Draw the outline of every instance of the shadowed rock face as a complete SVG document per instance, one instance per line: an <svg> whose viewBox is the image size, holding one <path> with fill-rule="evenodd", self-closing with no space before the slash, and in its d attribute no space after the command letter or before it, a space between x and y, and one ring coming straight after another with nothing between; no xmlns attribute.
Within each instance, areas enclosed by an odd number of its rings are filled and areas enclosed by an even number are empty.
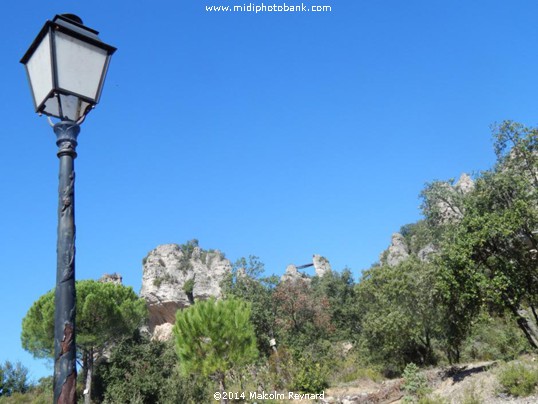
<svg viewBox="0 0 538 404"><path fill-rule="evenodd" d="M212 297L219 298L221 294L221 282L232 269L231 263L217 250L206 251L199 248L196 242L190 242L184 245L170 244L159 246L150 252L143 262L143 276L140 294L148 303L149 313L149 328L151 333L158 326L165 323L173 324L175 320L175 314L177 310L190 306L193 301L202 300Z"/></svg>

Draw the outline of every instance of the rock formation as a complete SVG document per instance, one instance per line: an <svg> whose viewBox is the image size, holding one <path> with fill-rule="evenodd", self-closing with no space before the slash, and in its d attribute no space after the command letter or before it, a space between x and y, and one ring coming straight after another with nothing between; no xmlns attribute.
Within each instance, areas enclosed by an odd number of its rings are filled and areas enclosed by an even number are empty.
<svg viewBox="0 0 538 404"><path fill-rule="evenodd" d="M313 255L313 263L315 270L317 276L322 277L327 273L331 271L331 266L328 260L324 257L320 255Z"/></svg>
<svg viewBox="0 0 538 404"><path fill-rule="evenodd" d="M466 194L474 188L474 183L468 175L464 173L460 177L458 181L452 186L448 183L445 184L447 192L445 196L436 201L437 208L439 212L439 224L446 224L451 222L458 221L464 216L459 203L461 196Z"/></svg>
<svg viewBox="0 0 538 404"><path fill-rule="evenodd" d="M474 183L470 176L464 173L460 176L459 181L455 184L454 188L459 191L464 195L468 193L474 189Z"/></svg>
<svg viewBox="0 0 538 404"><path fill-rule="evenodd" d="M431 256L435 254L438 251L432 243L429 243L420 250L418 251L417 255L420 261L425 262L427 262L431 260Z"/></svg>
<svg viewBox="0 0 538 404"><path fill-rule="evenodd" d="M140 294L148 303L149 313L149 328L152 333L157 326L167 323L173 324L175 320L175 314L177 310L190 306L194 301L206 299L212 297L219 298L221 294L221 282L232 269L231 263L217 250L206 251L199 248L197 241L195 240L183 245L171 244L161 245L151 251L143 261L143 276Z"/></svg>
<svg viewBox="0 0 538 404"><path fill-rule="evenodd" d="M306 275L301 273L298 271L296 266L292 264L288 265L285 272L281 277L281 282L289 282L287 281L295 282L299 280L309 280L309 279Z"/></svg>
<svg viewBox="0 0 538 404"><path fill-rule="evenodd" d="M163 324L155 326L152 337L151 338L152 340L161 341L167 341L171 339L173 332L173 325L169 323L163 323Z"/></svg>
<svg viewBox="0 0 538 404"><path fill-rule="evenodd" d="M398 233L393 233L391 243L387 251L386 258L386 264L390 266L395 266L409 257L409 249L407 245L406 241L402 234Z"/></svg>
<svg viewBox="0 0 538 404"><path fill-rule="evenodd" d="M114 274L105 274L97 281L100 282L105 283L109 283L122 284L122 277L121 275L117 273L112 273Z"/></svg>
<svg viewBox="0 0 538 404"><path fill-rule="evenodd" d="M328 260L324 257L320 255L314 254L313 257L313 263L300 266L298 268L304 268L314 266L315 270L316 276L321 277L327 273L331 271L331 266ZM293 282L299 280L310 282L311 278L307 275L303 273L299 272L297 266L290 264L286 269L285 273L281 277L281 282L291 281Z"/></svg>

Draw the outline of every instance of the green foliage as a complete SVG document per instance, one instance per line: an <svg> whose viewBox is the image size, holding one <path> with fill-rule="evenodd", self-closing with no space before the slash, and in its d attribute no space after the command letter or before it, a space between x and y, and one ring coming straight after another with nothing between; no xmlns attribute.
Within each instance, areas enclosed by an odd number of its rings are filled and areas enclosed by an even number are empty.
<svg viewBox="0 0 538 404"><path fill-rule="evenodd" d="M335 329L331 321L331 315L329 299L325 296L315 296L309 283L301 280L282 282L275 288L272 294L273 303L276 313L276 324L280 341L285 345L299 352L314 345L318 345L329 338Z"/></svg>
<svg viewBox="0 0 538 404"><path fill-rule="evenodd" d="M434 239L440 238L443 233L450 230L456 221L462 217L465 211L464 200L465 202L465 195L461 189L456 188L454 178L447 181L436 181L429 183L421 193L422 201L421 207L425 218L425 222L430 230L431 234Z"/></svg>
<svg viewBox="0 0 538 404"><path fill-rule="evenodd" d="M53 383L52 376L39 379L38 383L29 386L28 390L23 393L21 392L15 392L9 396L0 396L0 404L50 404L53 400L53 393L52 389Z"/></svg>
<svg viewBox="0 0 538 404"><path fill-rule="evenodd" d="M403 374L403 378L404 380L402 388L406 393L406 395L415 398L419 398L424 397L432 390L428 387L428 383L424 374L420 373L418 366L413 363L409 363L405 368Z"/></svg>
<svg viewBox="0 0 538 404"><path fill-rule="evenodd" d="M179 246L182 253L180 263L180 267L181 271L186 272L192 270L192 265L190 261L193 255L194 250L199 247L199 243L197 239L192 239L186 243Z"/></svg>
<svg viewBox="0 0 538 404"><path fill-rule="evenodd" d="M92 372L94 359L98 359L109 345L131 334L147 319L147 309L145 300L138 297L131 288L119 284L98 282L90 280L76 282L76 321L77 333L76 337L77 355L82 360L84 375L90 377ZM54 351L54 290L51 290L36 301L23 319L21 338L23 348L39 358L53 357ZM91 379L86 382L91 387Z"/></svg>
<svg viewBox="0 0 538 404"><path fill-rule="evenodd" d="M28 369L19 362L14 364L9 361L6 361L0 365L0 397L5 396L10 396L16 393L24 393L29 390Z"/></svg>
<svg viewBox="0 0 538 404"><path fill-rule="evenodd" d="M523 315L521 311L526 305L535 312L538 302L538 279L535 275L538 265L536 258L538 219L538 181L536 177L538 172L538 159L536 152L538 135L535 129L526 128L519 124L506 121L497 127L494 134L496 138L497 165L493 170L485 172L476 180L474 190L463 199L462 218L453 225L453 231L445 235L442 245L441 264L445 299L451 311L448 321L459 344L463 341L474 317L479 313L481 307L486 303L501 312L510 311L532 347L538 347L538 336L535 331L536 320Z"/></svg>
<svg viewBox="0 0 538 404"><path fill-rule="evenodd" d="M471 331L469 336L463 344L462 357L463 361L490 360L508 360L516 358L527 349L527 342L517 326L514 320L508 316L500 317L496 315L491 315L483 310L472 325Z"/></svg>
<svg viewBox="0 0 538 404"><path fill-rule="evenodd" d="M272 389L276 389L281 390L290 387L294 372L293 363L293 358L290 352L284 348L280 348L276 351L273 351L271 355L267 359L267 371L264 380L262 381L263 385L267 384L267 390Z"/></svg>
<svg viewBox="0 0 538 404"><path fill-rule="evenodd" d="M106 344L131 333L145 320L147 313L146 303L135 294L132 288L112 283L103 283L90 280L76 282L76 294L77 348L78 352L104 348ZM52 357L53 353L54 327L54 290L51 290L36 301L32 306L23 320L21 337L23 348L39 358Z"/></svg>
<svg viewBox="0 0 538 404"><path fill-rule="evenodd" d="M347 383L362 379L371 380L375 382L379 382L383 380L383 375L381 374L379 366L373 366L365 361L365 355L356 348L350 350L344 349L341 343L334 345L331 354L332 360L327 362L331 370L329 380L331 385L337 385L341 383Z"/></svg>
<svg viewBox="0 0 538 404"><path fill-rule="evenodd" d="M257 346L260 352L268 356L271 352L269 344L270 339L274 337L275 320L275 312L273 304L272 295L274 289L277 282L276 277L261 278L264 269L264 265L256 256L249 256L248 259L242 258L235 263L231 274L223 281L222 285L224 296L228 298L239 298L251 304L251 323L253 324L257 340Z"/></svg>
<svg viewBox="0 0 538 404"><path fill-rule="evenodd" d="M328 272L322 277L313 277L310 287L313 295L319 302L327 302L330 315L330 322L335 331L331 333L332 339L336 341L355 341L360 333L360 303L355 289L355 285L350 269L345 269L340 273L334 271Z"/></svg>
<svg viewBox="0 0 538 404"><path fill-rule="evenodd" d="M394 267L384 266L371 269L363 273L363 277L357 288L361 309L361 341L373 363L383 364L388 374L401 372L407 362L414 361L424 365L437 363L434 347L434 339L441 339L440 324L443 318L442 308L436 301L436 271L433 266L412 257Z"/></svg>
<svg viewBox="0 0 538 404"><path fill-rule="evenodd" d="M150 341L137 335L135 338L124 340L113 348L108 360L99 364L96 369L96 376L98 387L97 399L107 403L183 403L199 403L208 401L207 383L203 380L192 377L184 377L178 373L177 358L172 344L158 341Z"/></svg>
<svg viewBox="0 0 538 404"><path fill-rule="evenodd" d="M300 357L294 364L293 390L307 393L318 394L322 392L328 385L328 369L319 362L315 362L305 357Z"/></svg>
<svg viewBox="0 0 538 404"><path fill-rule="evenodd" d="M517 397L520 396L525 397L534 393L538 384L538 369L534 366L527 365L523 363L513 363L504 366L501 370L498 376L499 383L502 387L503 391Z"/></svg>
<svg viewBox="0 0 538 404"><path fill-rule="evenodd" d="M417 254L421 249L425 247L429 244L436 243L436 234L435 229L430 226L426 220L419 220L418 222L405 225L400 228L400 233L404 238L411 254Z"/></svg>
<svg viewBox="0 0 538 404"><path fill-rule="evenodd" d="M250 321L250 304L238 299L214 300L214 299L198 302L194 305L176 314L176 323L173 329L180 368L183 375L198 374L206 377L211 376L216 378L222 386L225 380L226 373L235 368L243 366L255 360L258 354L254 330Z"/></svg>
<svg viewBox="0 0 538 404"><path fill-rule="evenodd" d="M186 294L191 294L193 293L194 285L194 278L191 278L186 281L183 286L183 290L184 290Z"/></svg>

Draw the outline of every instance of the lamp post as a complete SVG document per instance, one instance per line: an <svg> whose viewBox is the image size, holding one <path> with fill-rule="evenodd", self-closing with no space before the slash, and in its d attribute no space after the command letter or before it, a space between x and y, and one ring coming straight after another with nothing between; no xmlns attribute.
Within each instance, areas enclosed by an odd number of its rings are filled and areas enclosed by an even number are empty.
<svg viewBox="0 0 538 404"><path fill-rule="evenodd" d="M75 179L74 162L76 155L77 137L80 131L80 124L91 110L98 103L111 56L117 49L102 42L98 37L98 32L85 26L80 18L71 14L56 15L52 21L47 21L20 62L25 65L37 113L60 119L53 127L57 138L59 169L59 185L57 249L57 264L55 298L54 359L54 403L65 403L74 404L76 400L76 391L75 305L76 301L75 286L75 256L74 183Z"/></svg>

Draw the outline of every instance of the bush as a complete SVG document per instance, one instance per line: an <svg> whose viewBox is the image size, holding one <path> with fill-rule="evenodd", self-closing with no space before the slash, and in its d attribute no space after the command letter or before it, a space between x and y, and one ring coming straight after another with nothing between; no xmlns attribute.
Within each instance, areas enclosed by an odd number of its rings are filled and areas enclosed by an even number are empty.
<svg viewBox="0 0 538 404"><path fill-rule="evenodd" d="M366 362L365 362L359 352L353 350L344 355L336 353L332 355L333 359L330 363L331 373L330 384L347 383L357 380L364 379L368 379L378 383L384 379L379 367Z"/></svg>
<svg viewBox="0 0 538 404"><path fill-rule="evenodd" d="M534 393L538 384L538 372L535 367L531 367L523 363L514 363L505 366L500 372L498 376L499 383L502 385L503 391L517 397L521 396L523 397L528 396Z"/></svg>
<svg viewBox="0 0 538 404"><path fill-rule="evenodd" d="M465 342L462 351L463 359L468 361L485 360L511 360L516 358L527 349L528 343L514 320L509 317L493 317L484 311L473 325L471 333Z"/></svg>
<svg viewBox="0 0 538 404"><path fill-rule="evenodd" d="M318 362L314 362L304 358L300 358L295 363L295 374L293 380L293 389L302 392L316 394L321 393L328 385L328 372L326 368Z"/></svg>
<svg viewBox="0 0 538 404"><path fill-rule="evenodd" d="M413 363L409 363L405 368L403 373L403 377L404 381L402 388L406 393L406 401L412 400L415 397L420 398L424 398L430 391L427 380L424 374L420 373L418 366Z"/></svg>
<svg viewBox="0 0 538 404"><path fill-rule="evenodd" d="M9 361L5 361L3 365L0 365L0 396L10 396L16 393L24 393L29 390L28 369L19 362L14 364Z"/></svg>
<svg viewBox="0 0 538 404"><path fill-rule="evenodd" d="M49 404L53 402L52 382L52 376L41 378L35 385L30 385L28 390L24 393L19 392L15 392L10 396L0 396L0 404Z"/></svg>
<svg viewBox="0 0 538 404"><path fill-rule="evenodd" d="M158 341L150 341L140 336L120 342L112 349L109 361L99 363L96 370L96 385L94 390L96 402L113 403L190 403L207 402L208 394L206 380L184 377L180 375L177 369L177 359L172 344Z"/></svg>

